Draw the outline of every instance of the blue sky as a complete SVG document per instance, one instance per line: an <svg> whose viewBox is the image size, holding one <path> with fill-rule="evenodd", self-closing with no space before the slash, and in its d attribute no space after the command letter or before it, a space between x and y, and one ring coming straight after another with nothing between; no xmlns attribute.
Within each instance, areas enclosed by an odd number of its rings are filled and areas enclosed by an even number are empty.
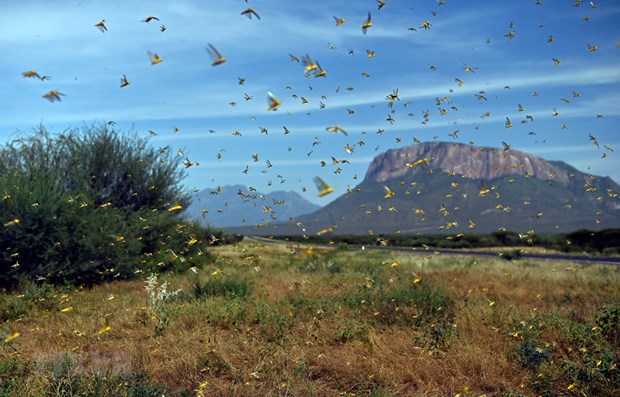
<svg viewBox="0 0 620 397"><path fill-rule="evenodd" d="M620 181L620 4L611 0L574 6L574 1L529 0L509 1L483 0L466 1L447 0L442 6L435 0L404 1L388 0L381 10L372 0L299 2L295 0L161 1L27 1L3 2L0 17L0 89L0 142L8 141L18 131L29 131L41 123L53 132L113 120L118 130L134 130L143 137L155 130L151 143L156 147L168 146L194 163L184 184L197 189L237 183L255 187L260 191L295 190L314 203L325 204L362 180L372 157L387 150L413 144L413 139L451 141L501 147L502 142L550 160L564 160L581 170ZM309 56L327 71L326 77L305 77L303 64L291 61L289 55ZM319 199L313 177L320 176L336 189L334 194ZM215 67L205 48L210 42L229 60ZM271 91L282 103L277 112L267 111L267 91ZM41 96L54 88L64 94L61 102L49 102ZM34 69L52 80L24 79L22 73ZM370 10L373 24L364 36L360 27ZM248 19L240 12L252 6L262 19ZM147 51L157 53L164 61L151 66ZM341 125L349 135L326 132L326 127ZM399 98L390 109L386 96L398 89ZM94 25L105 18L108 30L103 34ZM587 137L593 134L601 144L600 150ZM151 14L161 21L140 22ZM123 74L131 85L119 88ZM351 163L332 165L332 157ZM347 20L337 27L333 16ZM430 29L418 28L426 21L432 23ZM450 99L437 106L435 97ZM486 101L474 96L484 90ZM506 116L514 126L505 129ZM597 51L588 51L588 45L598 46ZM424 124L423 112L431 114ZM530 114L534 120L521 123ZM366 50L376 53L370 59ZM562 61L554 66L553 57ZM616 151L605 151L604 144Z"/></svg>

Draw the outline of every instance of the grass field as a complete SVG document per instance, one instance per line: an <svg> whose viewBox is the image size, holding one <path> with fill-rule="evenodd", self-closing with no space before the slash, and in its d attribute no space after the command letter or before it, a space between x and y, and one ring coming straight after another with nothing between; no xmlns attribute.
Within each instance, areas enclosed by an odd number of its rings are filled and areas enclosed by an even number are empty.
<svg viewBox="0 0 620 397"><path fill-rule="evenodd" d="M26 284L16 293L0 295L0 316L4 341L0 348L0 396L338 396L615 396L620 395L620 268L599 266L580 267L569 263L474 259L465 257L319 248L313 249L297 244L266 244L246 240L239 244L211 248L214 260L182 274L163 274L151 280L151 293L147 292L146 273L142 280L109 283L84 290Z"/></svg>

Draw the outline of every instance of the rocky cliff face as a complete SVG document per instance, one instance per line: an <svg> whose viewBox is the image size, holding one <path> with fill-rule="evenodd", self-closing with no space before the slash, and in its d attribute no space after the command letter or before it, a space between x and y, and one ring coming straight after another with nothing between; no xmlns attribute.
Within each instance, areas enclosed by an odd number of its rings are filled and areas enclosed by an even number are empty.
<svg viewBox="0 0 620 397"><path fill-rule="evenodd" d="M565 164L560 165L545 160L533 155L513 150L508 150L470 146L464 144L439 142L429 142L398 149L390 150L376 157L371 163L364 180L380 183L403 176L408 173L428 172L429 169L448 173L452 173L474 179L490 180L504 176L515 175L536 178L542 180L550 180L566 185L575 177L576 170ZM425 163L420 161L426 159Z"/></svg>

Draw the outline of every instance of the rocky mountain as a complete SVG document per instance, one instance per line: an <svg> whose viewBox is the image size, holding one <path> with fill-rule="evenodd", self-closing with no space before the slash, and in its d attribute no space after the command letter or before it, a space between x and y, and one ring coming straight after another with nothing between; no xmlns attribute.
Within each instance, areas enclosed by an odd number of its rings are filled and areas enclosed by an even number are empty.
<svg viewBox="0 0 620 397"><path fill-rule="evenodd" d="M530 176L540 180L557 182L567 185L571 179L571 174L577 171L565 164L555 164L538 157L514 150L502 150L454 143L431 142L411 146L401 149L390 150L376 157L371 163L364 180L380 183L401 177L407 174L413 175L430 170L457 174L470 179L491 180L507 176ZM417 161L421 161L421 167L412 166Z"/></svg>
<svg viewBox="0 0 620 397"><path fill-rule="evenodd" d="M329 227L335 233L350 234L385 233L421 233L430 234L487 233L503 229L524 233L533 230L538 233L559 233L584 228L595 230L606 228L620 227L620 186L609 178L586 174L563 162L548 161L533 155L509 149L487 148L455 143L431 142L387 151L373 159L362 183L320 210L297 218L295 223L273 224L259 232L263 234L284 234L315 233Z"/></svg>
<svg viewBox="0 0 620 397"><path fill-rule="evenodd" d="M195 194L192 199L192 204L188 207L187 214L189 218L198 221L205 226L218 227L226 227L258 224L266 220L271 222L282 221L318 210L319 206L308 201L295 192L285 191L276 191L266 194L251 190L242 185L228 185L212 189L205 189Z"/></svg>

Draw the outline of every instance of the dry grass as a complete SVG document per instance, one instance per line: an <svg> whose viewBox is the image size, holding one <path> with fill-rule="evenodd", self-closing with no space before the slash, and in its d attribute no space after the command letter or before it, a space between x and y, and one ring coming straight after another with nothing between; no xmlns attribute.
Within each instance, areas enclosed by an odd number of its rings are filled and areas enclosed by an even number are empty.
<svg viewBox="0 0 620 397"><path fill-rule="evenodd" d="M247 241L235 246L214 247L215 261L185 274L159 276L183 291L156 313L148 307L144 281L115 282L87 290L35 289L1 297L0 303L6 337L16 331L21 334L0 347L0 396L75 395L181 396L186 395L308 396L339 395L378 396L412 395L443 396L617 395L620 390L618 331L620 296L620 272L617 268L597 266L581 267L563 263L462 258L438 255L429 259L403 253L319 249L308 252L305 246ZM108 323L111 330L100 333Z"/></svg>

